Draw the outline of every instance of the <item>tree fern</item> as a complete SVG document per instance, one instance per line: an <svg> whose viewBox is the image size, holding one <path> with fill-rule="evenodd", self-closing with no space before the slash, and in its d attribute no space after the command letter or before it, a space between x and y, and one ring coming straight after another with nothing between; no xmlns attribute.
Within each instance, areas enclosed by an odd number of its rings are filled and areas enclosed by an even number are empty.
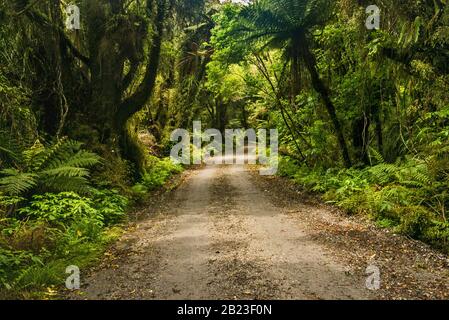
<svg viewBox="0 0 449 320"><path fill-rule="evenodd" d="M329 9L331 2L327 0L285 0L281 1L263 0L259 0L254 2L249 6L243 8L240 15L240 22L242 27L237 31L246 35L246 41L252 41L256 40L265 42L264 47L269 46L275 42L282 43L286 43L296 36L298 32L305 32L312 27L320 24L327 18Z"/></svg>

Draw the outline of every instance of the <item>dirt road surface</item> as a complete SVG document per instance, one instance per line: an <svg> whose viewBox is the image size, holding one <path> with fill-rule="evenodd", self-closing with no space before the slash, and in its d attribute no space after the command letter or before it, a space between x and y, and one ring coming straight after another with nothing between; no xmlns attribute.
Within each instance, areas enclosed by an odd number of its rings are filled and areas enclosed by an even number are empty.
<svg viewBox="0 0 449 320"><path fill-rule="evenodd" d="M447 299L449 295L449 258L429 248L423 244L375 227L360 217L349 217L303 193L288 181L278 177L259 177L258 172L242 166L208 166L200 170L191 171L181 185L168 196L140 213L141 218L106 254L101 264L88 272L82 272L82 289L68 296L72 299ZM379 272L380 287L377 291L373 281L374 273L366 273L368 267Z"/></svg>

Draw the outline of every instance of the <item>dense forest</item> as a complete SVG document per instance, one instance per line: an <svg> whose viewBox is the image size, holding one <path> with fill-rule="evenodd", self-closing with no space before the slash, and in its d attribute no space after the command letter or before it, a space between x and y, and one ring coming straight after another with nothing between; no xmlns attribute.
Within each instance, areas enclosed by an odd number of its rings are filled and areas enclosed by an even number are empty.
<svg viewBox="0 0 449 320"><path fill-rule="evenodd" d="M154 191L187 168L170 162L171 133L176 128L192 129L193 121L201 120L204 126L224 132L226 128L278 128L280 159L278 175L288 178L306 191L320 195L323 201L342 208L347 214L367 216L376 225L424 242L445 253L449 251L449 224L446 211L449 206L449 3L445 0L333 0L263 0L245 1L193 0L76 0L81 25L75 29L68 19L75 9L63 0L0 0L0 294L5 297L50 297L64 282L67 265L88 266L99 256L107 245L121 234L129 211L146 203ZM368 28L374 11L367 10L373 1L380 10L378 27Z"/></svg>

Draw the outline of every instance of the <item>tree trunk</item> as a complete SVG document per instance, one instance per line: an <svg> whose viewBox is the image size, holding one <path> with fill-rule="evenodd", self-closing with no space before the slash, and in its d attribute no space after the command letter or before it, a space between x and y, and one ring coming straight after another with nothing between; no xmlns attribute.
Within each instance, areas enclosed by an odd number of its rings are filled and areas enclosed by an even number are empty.
<svg viewBox="0 0 449 320"><path fill-rule="evenodd" d="M115 116L115 126L123 156L135 164L141 173L143 164L142 160L143 156L142 151L139 144L130 132L127 125L129 120L144 107L152 95L155 84L159 66L163 34L164 21L166 16L166 0L157 0L157 13L155 23L155 34L152 43L150 54L145 73L144 78L142 82L135 93L121 103Z"/></svg>
<svg viewBox="0 0 449 320"><path fill-rule="evenodd" d="M214 119L215 124L215 128L219 130L222 134L224 136L226 128L227 122L227 104L220 98L215 98L215 121Z"/></svg>
<svg viewBox="0 0 449 320"><path fill-rule="evenodd" d="M375 124L375 129L378 147L379 151L382 156L386 156L384 154L383 140L382 125L382 121L380 115L380 107L379 105L375 105L372 109L372 114Z"/></svg>
<svg viewBox="0 0 449 320"><path fill-rule="evenodd" d="M300 94L301 90L300 67L300 43L295 41L291 49L291 84L292 82L291 89L291 101L293 105L296 105L296 96Z"/></svg>
<svg viewBox="0 0 449 320"><path fill-rule="evenodd" d="M328 90L324 84L318 73L316 65L316 60L310 49L309 45L305 37L303 37L302 46L302 52L303 58L308 69L310 73L313 88L320 94L323 101L330 117L332 121L337 137L339 145L341 149L344 162L345 166L349 168L352 165L347 146L341 126L340 122L337 116L335 107L332 102L330 98Z"/></svg>

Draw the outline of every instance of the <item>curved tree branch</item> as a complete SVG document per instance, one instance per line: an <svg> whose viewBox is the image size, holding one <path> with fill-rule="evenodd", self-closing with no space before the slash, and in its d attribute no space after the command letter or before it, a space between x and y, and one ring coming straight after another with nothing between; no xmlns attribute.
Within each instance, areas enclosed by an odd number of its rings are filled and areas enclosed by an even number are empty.
<svg viewBox="0 0 449 320"><path fill-rule="evenodd" d="M146 69L143 81L139 86L137 90L134 94L127 98L120 104L116 118L117 122L116 124L119 128L126 124L127 120L129 119L142 108L151 96L155 85L158 71L163 35L163 30L166 13L166 0L157 0L157 13L155 25L155 34L153 40L148 63Z"/></svg>

